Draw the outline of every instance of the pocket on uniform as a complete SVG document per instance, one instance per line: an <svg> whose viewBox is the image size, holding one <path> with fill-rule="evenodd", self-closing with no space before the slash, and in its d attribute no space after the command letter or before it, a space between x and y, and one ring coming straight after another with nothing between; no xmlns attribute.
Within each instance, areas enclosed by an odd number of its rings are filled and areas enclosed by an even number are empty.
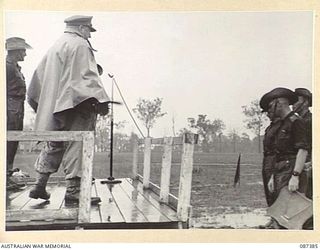
<svg viewBox="0 0 320 250"><path fill-rule="evenodd" d="M19 128L19 123L20 119L19 118L19 114L17 112L9 111L8 109L7 114L7 130L18 130Z"/></svg>
<svg viewBox="0 0 320 250"><path fill-rule="evenodd" d="M9 113L19 113L21 110L22 105L24 105L20 102L22 101L19 101L13 98L8 98L7 103L7 110L11 112Z"/></svg>
<svg viewBox="0 0 320 250"><path fill-rule="evenodd" d="M289 143L290 143L290 136L289 131L285 130L281 130L279 134L278 133L278 137L277 141L278 147L281 151L286 149L287 148Z"/></svg>

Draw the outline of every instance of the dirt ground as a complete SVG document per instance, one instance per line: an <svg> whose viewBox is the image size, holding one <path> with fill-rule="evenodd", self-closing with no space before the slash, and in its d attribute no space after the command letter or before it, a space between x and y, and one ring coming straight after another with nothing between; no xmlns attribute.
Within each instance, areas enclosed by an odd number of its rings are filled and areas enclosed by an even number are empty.
<svg viewBox="0 0 320 250"><path fill-rule="evenodd" d="M263 191L261 172L261 166L262 156L258 154L252 154L242 155L241 161L240 184L233 188L233 184L238 154L213 154L195 153L194 158L194 168L192 186L191 204L193 207L193 228L256 228L260 225L265 224L268 220L265 214L266 204ZM132 159L132 153L115 153L114 158L114 167L113 176L117 178L126 177L131 177ZM97 178L105 178L109 176L109 159L108 153L96 153L94 160L94 166L93 175ZM23 171L28 172L31 176L35 176L33 165L37 155L36 153L19 154L17 155L15 162L15 167L19 167ZM173 160L170 190L176 196L178 192L181 154L179 152L175 152L173 156ZM160 181L161 153L153 152L152 158L151 181L159 185ZM139 156L139 171L142 175L142 165L143 157L141 153ZM56 175L63 176L63 171L61 168Z"/></svg>

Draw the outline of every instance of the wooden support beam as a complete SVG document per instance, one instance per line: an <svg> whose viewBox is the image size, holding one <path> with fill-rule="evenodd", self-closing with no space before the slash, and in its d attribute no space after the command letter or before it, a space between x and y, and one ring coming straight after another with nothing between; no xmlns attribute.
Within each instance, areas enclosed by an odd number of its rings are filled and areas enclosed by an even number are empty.
<svg viewBox="0 0 320 250"><path fill-rule="evenodd" d="M138 177L138 151L139 147L138 142L138 138L134 133L132 136L133 158L133 161L132 176L133 179L137 179Z"/></svg>
<svg viewBox="0 0 320 250"><path fill-rule="evenodd" d="M177 215L179 219L184 222L188 221L190 209L190 203L191 193L192 181L193 159L194 144L198 143L197 142L198 137L196 134L186 133L183 136L183 143L184 141L182 152L181 167L180 174L179 193L178 198Z"/></svg>
<svg viewBox="0 0 320 250"><path fill-rule="evenodd" d="M162 158L161 178L160 187L160 202L164 203L168 203L169 197L169 193L171 170L172 154L173 142L173 138L171 137L168 137L164 138L164 152Z"/></svg>
<svg viewBox="0 0 320 250"><path fill-rule="evenodd" d="M145 188L149 188L150 177L151 159L151 138L145 138L145 142L144 157L144 161L143 178L143 187Z"/></svg>
<svg viewBox="0 0 320 250"><path fill-rule="evenodd" d="M151 144L157 144L159 145L164 144L164 138L152 138L151 140ZM181 145L183 144L182 137L173 137L173 144L176 145ZM145 140L143 139L139 139L138 142L138 144L144 144L145 142Z"/></svg>
<svg viewBox="0 0 320 250"><path fill-rule="evenodd" d="M83 131L7 131L7 141L82 141L82 135Z"/></svg>
<svg viewBox="0 0 320 250"><path fill-rule="evenodd" d="M82 173L80 191L79 206L79 210L78 223L85 223L90 222L91 197L92 177L92 170L94 151L94 134L91 130L83 133L83 141L82 146L83 144L82 159Z"/></svg>
<svg viewBox="0 0 320 250"><path fill-rule="evenodd" d="M34 210L7 210L6 213L6 222L23 221L41 221L48 220L46 221L55 220L73 220L77 217L78 213L78 209L74 208L72 209L54 209L42 210L38 209Z"/></svg>

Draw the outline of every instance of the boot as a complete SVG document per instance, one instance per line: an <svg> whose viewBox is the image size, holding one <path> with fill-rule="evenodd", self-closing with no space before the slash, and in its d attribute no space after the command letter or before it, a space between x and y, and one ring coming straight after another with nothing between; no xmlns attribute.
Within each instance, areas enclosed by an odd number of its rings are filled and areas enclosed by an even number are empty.
<svg viewBox="0 0 320 250"><path fill-rule="evenodd" d="M70 205L77 205L79 204L80 188L81 178L77 177L74 178L66 180L67 184L66 192L65 197L65 205L69 206ZM91 197L91 205L96 205L101 202L101 201L100 197Z"/></svg>
<svg viewBox="0 0 320 250"><path fill-rule="evenodd" d="M38 175L37 182L34 188L32 188L29 194L29 197L35 199L42 198L40 199L49 200L50 198L50 193L46 192L46 187L48 180L50 176L50 173L39 173Z"/></svg>
<svg viewBox="0 0 320 250"><path fill-rule="evenodd" d="M13 177L13 173L17 171L18 170L19 172L19 169L17 168L13 169L12 163L7 170L6 186L6 190L9 191L18 191L25 188L27 186L23 183L19 182L19 180L18 179Z"/></svg>
<svg viewBox="0 0 320 250"><path fill-rule="evenodd" d="M23 189L27 186L25 184L16 182L9 176L7 176L6 185L6 190L9 191L18 191Z"/></svg>

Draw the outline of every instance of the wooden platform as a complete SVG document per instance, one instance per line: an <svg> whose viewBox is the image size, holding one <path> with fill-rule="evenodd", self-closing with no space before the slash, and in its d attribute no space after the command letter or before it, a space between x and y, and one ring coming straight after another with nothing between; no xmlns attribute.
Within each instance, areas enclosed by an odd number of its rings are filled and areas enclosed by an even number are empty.
<svg viewBox="0 0 320 250"><path fill-rule="evenodd" d="M29 230L63 230L79 228L90 229L156 229L161 228L165 229L186 227L178 221L176 211L168 205L159 202L159 198L153 191L143 189L141 182L127 178L121 179L122 183L113 185L101 184L101 180L97 179L92 187L92 196L99 196L102 201L99 205L91 207L90 218L90 223L78 224L77 219L78 207L66 207L64 203L65 186L64 182L49 183L47 189L51 194L50 202L39 199L35 200L28 197L29 192L33 184L28 185L24 190L17 192L8 192L6 206L7 210L6 215L6 231Z"/></svg>

